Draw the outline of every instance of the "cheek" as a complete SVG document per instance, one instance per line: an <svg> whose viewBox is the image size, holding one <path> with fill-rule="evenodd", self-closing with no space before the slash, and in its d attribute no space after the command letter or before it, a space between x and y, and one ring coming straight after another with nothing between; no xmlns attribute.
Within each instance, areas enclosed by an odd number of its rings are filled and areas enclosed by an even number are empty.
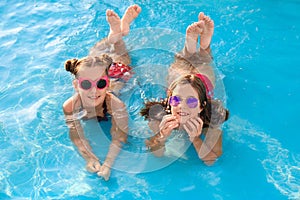
<svg viewBox="0 0 300 200"><path fill-rule="evenodd" d="M177 107L175 107L171 106L171 111L172 115L175 115L177 111Z"/></svg>
<svg viewBox="0 0 300 200"><path fill-rule="evenodd" d="M87 90L82 90L84 89L77 88L77 92L78 92L81 98L85 98L87 96L88 92Z"/></svg>
<svg viewBox="0 0 300 200"><path fill-rule="evenodd" d="M102 95L106 94L107 90L107 88L101 90L97 89L97 91L96 91L98 95Z"/></svg>
<svg viewBox="0 0 300 200"><path fill-rule="evenodd" d="M192 109L190 110L191 116L191 117L195 118L193 117L198 117L198 114L203 110L201 109L197 107L197 108Z"/></svg>

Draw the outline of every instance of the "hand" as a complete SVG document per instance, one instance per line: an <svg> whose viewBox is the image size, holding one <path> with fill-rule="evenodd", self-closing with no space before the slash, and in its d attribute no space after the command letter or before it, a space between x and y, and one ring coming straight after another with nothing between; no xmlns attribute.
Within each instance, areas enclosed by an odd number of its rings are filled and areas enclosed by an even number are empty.
<svg viewBox="0 0 300 200"><path fill-rule="evenodd" d="M179 128L179 123L176 117L172 115L165 115L162 120L159 126L160 134L161 138L165 138L169 137L173 129L177 128L178 126Z"/></svg>
<svg viewBox="0 0 300 200"><path fill-rule="evenodd" d="M187 133L188 133L190 141L193 142L193 140L196 138L194 137L199 137L201 135L203 126L203 122L201 118L199 117L195 117L197 118L192 118L187 121L183 126Z"/></svg>
<svg viewBox="0 0 300 200"><path fill-rule="evenodd" d="M96 174L99 176L103 177L105 181L108 181L110 176L110 167L104 164L103 164L100 169L100 171Z"/></svg>
<svg viewBox="0 0 300 200"><path fill-rule="evenodd" d="M88 161L87 160L86 169L90 172L98 172L100 170L101 166L100 162L98 160L92 159Z"/></svg>

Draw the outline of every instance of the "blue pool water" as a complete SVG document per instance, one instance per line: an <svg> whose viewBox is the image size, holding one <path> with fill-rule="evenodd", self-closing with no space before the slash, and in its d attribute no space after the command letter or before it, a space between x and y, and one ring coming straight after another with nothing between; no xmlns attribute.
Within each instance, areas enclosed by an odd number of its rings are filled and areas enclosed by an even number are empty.
<svg viewBox="0 0 300 200"><path fill-rule="evenodd" d="M0 5L0 84L0 199L181 199L185 198L208 199L300 199L300 153L298 124L300 109L300 72L299 68L300 28L300 2L296 0L276 1L272 0L260 1L215 1L178 0L160 1L130 1L62 0L58 1L48 0L33 1L1 0ZM182 48L185 30L188 25L197 19L198 11L203 11L214 19L216 25L212 46L220 89L218 96L224 100L231 113L230 119L224 124L223 155L213 167L206 167L191 149L187 149L186 155L178 159L170 160L164 159L158 160L147 154L143 142L149 134L146 124L137 114L145 98L164 96L164 76L175 52ZM136 74L131 81L122 92L121 97L127 105L130 113L130 127L129 144L124 145L124 151L116 162L110 181L106 182L95 175L87 172L84 167L85 163L70 141L62 112L62 103L74 92L71 84L72 78L63 68L64 60L75 57L84 57L94 43L106 36L109 30L104 15L106 9L114 9L120 16L133 2L142 6L142 12L132 26L132 32L126 39ZM107 130L110 124L105 124L99 132Z"/></svg>

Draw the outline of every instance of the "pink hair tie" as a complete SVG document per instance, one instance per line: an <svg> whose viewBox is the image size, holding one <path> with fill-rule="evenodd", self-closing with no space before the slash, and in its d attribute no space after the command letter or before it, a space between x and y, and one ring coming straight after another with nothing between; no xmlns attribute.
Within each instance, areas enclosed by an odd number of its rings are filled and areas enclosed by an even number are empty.
<svg viewBox="0 0 300 200"><path fill-rule="evenodd" d="M213 89L214 89L213 85L209 79L208 78L208 77L202 74L199 73L194 75L197 76L199 78L200 78L204 85L206 90L206 94L208 99L212 99L214 95L214 93Z"/></svg>

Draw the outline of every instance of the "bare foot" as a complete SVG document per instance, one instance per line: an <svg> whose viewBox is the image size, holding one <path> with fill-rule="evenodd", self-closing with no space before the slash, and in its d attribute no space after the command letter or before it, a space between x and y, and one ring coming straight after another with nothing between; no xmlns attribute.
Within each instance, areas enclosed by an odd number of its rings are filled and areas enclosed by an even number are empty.
<svg viewBox="0 0 300 200"><path fill-rule="evenodd" d="M120 18L115 12L111 10L107 10L106 13L106 18L108 22L110 27L110 31L108 37L108 42L112 44L113 44L122 39L121 30L121 25L120 27L121 22Z"/></svg>
<svg viewBox="0 0 300 200"><path fill-rule="evenodd" d="M200 22L195 22L187 27L186 32L186 37L185 46L188 53L192 54L196 52L198 36L202 33L204 25L204 21L198 21Z"/></svg>
<svg viewBox="0 0 300 200"><path fill-rule="evenodd" d="M133 20L138 16L141 11L141 9L138 5L134 4L136 5L129 6L125 12L121 20L121 27L122 35L124 36L128 34L130 29L130 25Z"/></svg>
<svg viewBox="0 0 300 200"><path fill-rule="evenodd" d="M99 176L103 177L105 181L108 181L110 176L110 168L108 166L104 165L102 165L98 173L96 174Z"/></svg>
<svg viewBox="0 0 300 200"><path fill-rule="evenodd" d="M202 33L200 35L200 47L203 49L207 49L210 45L214 30L214 21L209 17L205 15L201 11L198 17L198 18L200 21L204 21L204 25Z"/></svg>

